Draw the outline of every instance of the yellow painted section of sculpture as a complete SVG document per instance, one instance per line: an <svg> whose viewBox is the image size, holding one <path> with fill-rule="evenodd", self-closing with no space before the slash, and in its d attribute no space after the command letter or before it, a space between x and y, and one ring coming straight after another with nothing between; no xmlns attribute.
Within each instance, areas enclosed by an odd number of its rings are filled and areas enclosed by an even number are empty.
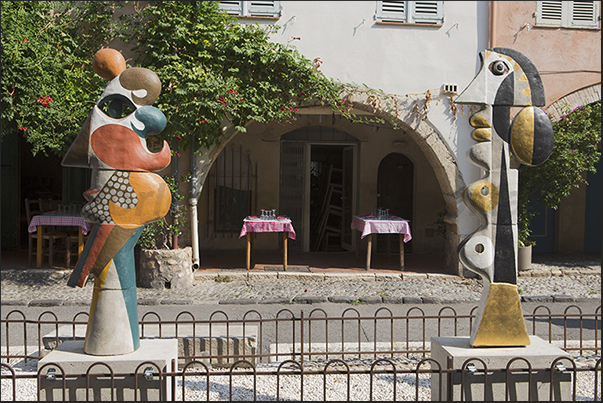
<svg viewBox="0 0 603 403"><path fill-rule="evenodd" d="M469 122L472 127L479 128L489 128L492 126L491 125L487 118L483 115L479 113L475 113L477 114L472 115L469 121Z"/></svg>
<svg viewBox="0 0 603 403"><path fill-rule="evenodd" d="M491 129L487 128L479 128L472 131L472 138L476 141L482 142L487 140L491 137L492 133Z"/></svg>
<svg viewBox="0 0 603 403"><path fill-rule="evenodd" d="M171 202L171 193L167 185L159 175L152 173L144 173L132 172L129 177L130 183L136 194L138 201L135 207L130 209L123 208L109 201L109 210L114 223L122 227L128 227L144 225L158 220L165 216L169 210Z"/></svg>
<svg viewBox="0 0 603 403"><path fill-rule="evenodd" d="M497 187L492 183L488 181L483 181L474 185L471 190L470 196L472 201L475 206L481 210L485 211L489 211L493 209L498 205L499 199L499 191Z"/></svg>
<svg viewBox="0 0 603 403"><path fill-rule="evenodd" d="M520 298L516 285L501 283L491 283L488 296L475 338L472 344L473 347L518 346L526 346L530 344L530 340L527 331L520 302Z"/></svg>
<svg viewBox="0 0 603 403"><path fill-rule="evenodd" d="M512 125L510 134L512 149L516 157L523 163L531 166L533 157L534 137L534 113L532 108L523 108L518 114L514 120Z"/></svg>

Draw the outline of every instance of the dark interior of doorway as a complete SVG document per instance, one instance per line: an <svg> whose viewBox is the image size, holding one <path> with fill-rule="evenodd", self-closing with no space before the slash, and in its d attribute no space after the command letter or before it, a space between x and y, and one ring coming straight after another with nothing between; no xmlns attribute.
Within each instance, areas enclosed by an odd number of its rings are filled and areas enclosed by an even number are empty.
<svg viewBox="0 0 603 403"><path fill-rule="evenodd" d="M20 249L27 248L28 240L28 233L27 228L29 224L27 221L25 210L25 199L32 199L43 198L55 200L62 200L62 171L61 162L62 158L53 154L44 155L41 151L34 156L32 152L32 145L26 142L22 137L20 151L20 191L18 196L20 209Z"/></svg>
<svg viewBox="0 0 603 403"><path fill-rule="evenodd" d="M342 246L342 227L343 223L342 210L343 182L343 145L311 145L310 188L310 250L314 252L340 252L344 250Z"/></svg>

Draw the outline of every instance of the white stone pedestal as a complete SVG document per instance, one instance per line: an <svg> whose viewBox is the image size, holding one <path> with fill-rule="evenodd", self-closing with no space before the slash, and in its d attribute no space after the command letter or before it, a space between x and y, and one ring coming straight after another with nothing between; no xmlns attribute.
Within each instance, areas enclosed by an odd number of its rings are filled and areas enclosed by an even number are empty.
<svg viewBox="0 0 603 403"><path fill-rule="evenodd" d="M171 399L171 378L164 377L160 383L158 374L160 369L164 372L173 372L172 361L177 365L178 353L178 339L141 339L139 348L131 354L112 356L95 356L84 353L83 349L84 341L78 340L64 342L45 357L38 362L38 371L41 367L40 401L54 401L59 400L82 401L87 400L86 393L86 373L92 365L89 374L101 373L109 375L112 369L114 377L114 387L113 396L115 401L154 401ZM89 378L89 400L99 400L106 401L111 400L112 379L110 375L106 376ZM155 375L148 379L144 376L145 368L150 368ZM48 370L55 370L55 380L48 379ZM48 363L59 364L67 377L63 378L61 369ZM135 377L131 374L139 372L137 389ZM63 379L65 379L65 399L63 399ZM137 367L143 363L137 372ZM136 400L134 394L136 390L137 396ZM98 364L94 363L103 363L108 365Z"/></svg>
<svg viewBox="0 0 603 403"><path fill-rule="evenodd" d="M524 369L524 371L510 372L508 382L508 400L506 396L506 372L487 372L487 385L484 389L484 377L483 364L478 360L471 360L478 371L473 374L465 373L463 381L463 401L502 401L506 400L519 401L543 401L556 400L567 401L571 400L571 374L567 372L562 373L557 371L553 372L554 380L553 397L550 396L550 371L533 371L531 377L531 399L528 398L529 380L528 364L523 359L528 360L533 370L549 368L554 360L560 357L569 357L568 353L535 336L530 336L531 345L524 347L499 347L477 348L469 346L469 337L432 337L431 342L431 357L439 363L442 369L461 369L466 361L471 358L478 358L485 362L488 369L506 369L510 360L516 357L524 358L512 363L510 369ZM431 393L432 401L461 401L461 373L439 375L433 372L431 382ZM559 361L566 367L571 367L571 363L564 359ZM432 368L437 370L437 365L432 362ZM442 382L440 389L440 377Z"/></svg>

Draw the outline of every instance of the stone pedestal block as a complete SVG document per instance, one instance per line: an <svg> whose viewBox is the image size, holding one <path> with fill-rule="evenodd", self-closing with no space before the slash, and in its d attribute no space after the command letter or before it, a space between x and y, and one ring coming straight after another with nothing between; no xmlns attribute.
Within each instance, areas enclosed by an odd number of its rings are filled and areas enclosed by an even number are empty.
<svg viewBox="0 0 603 403"><path fill-rule="evenodd" d="M192 267L192 247L185 247L185 248L169 250L157 250L141 249L140 260L140 269L138 286L146 288L165 289L179 289L191 287L193 283L194 275Z"/></svg>
<svg viewBox="0 0 603 403"><path fill-rule="evenodd" d="M84 341L66 341L38 362L38 371L41 371L40 401L55 401L59 400L82 401L86 400L149 401L169 400L171 396L171 378L162 377L160 382L159 369L163 372L173 372L172 363L177 363L178 355L178 341L174 339L147 340L143 338L138 349L132 353L118 356L96 356L85 354L83 349ZM88 370L90 374L108 374L101 377L89 376L88 396L86 396L87 380L85 375ZM65 382L65 398L63 398L63 378ZM153 372L145 376L148 367ZM138 385L133 373L138 373ZM115 379L111 379L111 370Z"/></svg>
<svg viewBox="0 0 603 403"><path fill-rule="evenodd" d="M440 364L442 369L461 369L466 361L471 358L479 358L490 370L507 368L509 361L516 357L523 358L513 362L510 368L514 370L521 369L525 371L513 371L506 380L506 373L488 371L484 377L483 365L478 359L471 360L477 370L475 373L432 374L431 385L431 396L433 401L461 401L461 379L463 383L463 400L468 401L528 401L571 400L571 373L554 370L553 376L554 381L553 396L550 396L550 371L533 371L531 375L531 398L528 397L529 385L528 365L523 359L527 360L533 370L549 368L558 357L571 357L565 351L544 341L536 336L530 336L531 345L524 347L499 347L477 348L469 346L469 337L432 337L431 342L431 357ZM566 358L560 361L565 367L572 367ZM437 370L437 365L432 362L432 368ZM508 399L506 395L506 384L508 384ZM484 388L484 381L488 382Z"/></svg>

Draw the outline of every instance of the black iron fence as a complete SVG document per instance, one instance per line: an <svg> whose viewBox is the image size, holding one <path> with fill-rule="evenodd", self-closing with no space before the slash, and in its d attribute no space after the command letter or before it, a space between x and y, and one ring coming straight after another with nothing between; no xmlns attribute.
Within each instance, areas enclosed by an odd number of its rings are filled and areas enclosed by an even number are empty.
<svg viewBox="0 0 603 403"><path fill-rule="evenodd" d="M479 350L459 367L431 358L432 337L460 337L470 335L477 307L466 314L460 314L452 307L443 307L436 315L429 315L420 307L411 307L402 315L395 315L386 307L377 308L372 315L363 315L353 307L346 309L338 316L330 316L321 308L296 314L290 309L282 309L273 316L264 318L257 310L250 310L236 320L220 309L199 320L190 311L183 311L168 320L153 311L145 313L139 321L142 340L176 339L179 353L170 366L162 367L152 362L144 362L131 371L120 372L103 358L80 373L73 373L56 362L44 362L43 358L62 344L68 342L83 342L88 314L82 311L68 320L59 320L55 313L46 311L31 319L18 309L10 311L2 320L2 400L28 400L18 394L29 389L33 400L61 400L151 400L156 399L183 400L429 400L481 400L503 396L501 400L601 400L601 307L592 312L583 312L577 305L569 305L560 313L554 313L542 304L524 316L529 333L557 347L564 353L545 366L533 367L525 357L511 357L506 364L493 367L480 358ZM121 387L124 378L130 378L134 386ZM132 395L125 395L124 388L131 389Z"/></svg>

